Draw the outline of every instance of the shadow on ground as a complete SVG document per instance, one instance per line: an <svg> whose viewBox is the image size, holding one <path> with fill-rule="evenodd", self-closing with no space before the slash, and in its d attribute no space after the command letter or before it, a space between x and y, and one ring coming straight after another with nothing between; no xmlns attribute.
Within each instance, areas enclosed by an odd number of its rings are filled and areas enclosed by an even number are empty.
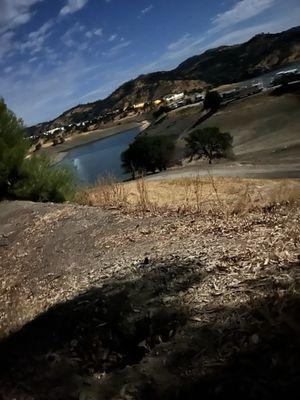
<svg viewBox="0 0 300 400"><path fill-rule="evenodd" d="M196 319L195 309L182 300L187 292L211 277L198 260L184 260L177 259L170 261L162 260L154 265L141 265L136 278L128 281L113 280L102 288L95 288L69 301L57 305L25 326L0 344L0 395L4 399L59 400L78 399L82 400L111 399L192 399L202 397L206 399L240 398L249 399L272 399L282 396L293 398L297 394L300 375L299 340L300 321L300 306L299 297L272 281L249 281L246 288L265 287L266 293L258 298L254 297L235 306L223 305L220 298L204 305L199 305Z"/></svg>

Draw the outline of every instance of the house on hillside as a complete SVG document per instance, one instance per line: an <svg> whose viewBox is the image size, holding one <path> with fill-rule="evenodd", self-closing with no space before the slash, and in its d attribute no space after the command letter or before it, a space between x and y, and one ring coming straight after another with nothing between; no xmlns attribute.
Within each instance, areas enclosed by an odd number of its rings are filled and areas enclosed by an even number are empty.
<svg viewBox="0 0 300 400"><path fill-rule="evenodd" d="M138 110L139 109L143 109L145 107L145 103L143 101L142 103L138 103L133 105L133 108Z"/></svg>
<svg viewBox="0 0 300 400"><path fill-rule="evenodd" d="M182 93L170 94L165 96L164 99L167 103L175 102L176 101L183 100L185 95L184 96L184 92L180 92Z"/></svg>

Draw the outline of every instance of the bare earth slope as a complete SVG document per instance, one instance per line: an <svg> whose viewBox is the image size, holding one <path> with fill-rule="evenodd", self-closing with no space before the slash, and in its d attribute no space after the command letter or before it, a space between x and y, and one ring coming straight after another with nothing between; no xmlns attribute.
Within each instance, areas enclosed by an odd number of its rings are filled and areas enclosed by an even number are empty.
<svg viewBox="0 0 300 400"><path fill-rule="evenodd" d="M228 131L233 135L234 141L233 145L235 154L239 160L255 161L257 163L263 163L267 161L288 162L299 159L300 151L300 94L285 94L281 96L273 96L268 93L264 93L229 105L224 109L203 123L202 126L217 126L223 131Z"/></svg>
<svg viewBox="0 0 300 400"><path fill-rule="evenodd" d="M222 132L229 132L233 137L233 148L235 159L214 161L210 169L212 174L224 176L235 176L257 178L300 178L300 97L299 86L295 86L292 93L285 93L277 96L270 90L251 97L233 102L222 108L218 112L199 124L197 128L218 126ZM184 156L186 143L185 139L191 127L206 114L200 105L172 111L159 123L151 125L143 134L154 135L171 135L176 138L177 157L180 161ZM188 177L198 175L207 175L208 163L206 161L193 163L186 166L169 170L160 174L149 176L150 180L157 180L183 176Z"/></svg>
<svg viewBox="0 0 300 400"><path fill-rule="evenodd" d="M247 214L242 218L233 215L227 220L216 215L179 214L128 214L89 207L13 202L0 204L0 273L1 277L0 300L0 334L3 339L0 345L0 396L4 399L48 400L69 399L161 399L198 398L200 393L208 399L228 398L269 399L282 395L290 397L298 390L299 377L299 232L300 210L284 206ZM23 328L4 340L5 336L18 328Z"/></svg>

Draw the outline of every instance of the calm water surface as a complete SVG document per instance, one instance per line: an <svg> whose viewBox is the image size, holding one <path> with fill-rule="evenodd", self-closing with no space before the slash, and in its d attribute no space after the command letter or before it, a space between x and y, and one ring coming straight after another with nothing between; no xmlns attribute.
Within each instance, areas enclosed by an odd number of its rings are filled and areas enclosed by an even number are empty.
<svg viewBox="0 0 300 400"><path fill-rule="evenodd" d="M112 136L70 150L63 160L61 164L69 166L73 168L81 183L86 185L93 184L102 176L109 174L113 174L118 180L126 180L130 175L124 173L121 164L121 153L126 150L129 144L132 143L139 132L138 127Z"/></svg>

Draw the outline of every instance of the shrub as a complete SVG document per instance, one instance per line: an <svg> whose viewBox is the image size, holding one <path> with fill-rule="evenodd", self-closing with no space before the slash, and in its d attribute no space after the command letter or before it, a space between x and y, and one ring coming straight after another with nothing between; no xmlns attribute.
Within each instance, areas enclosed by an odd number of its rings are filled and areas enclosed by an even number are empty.
<svg viewBox="0 0 300 400"><path fill-rule="evenodd" d="M156 109L153 113L153 117L156 119L158 118L163 114L168 112L171 110L166 106L161 106L157 111Z"/></svg>
<svg viewBox="0 0 300 400"><path fill-rule="evenodd" d="M210 165L213 158L218 158L225 157L232 153L232 145L233 137L228 133L224 133L220 132L219 128L215 127L209 127L201 129L193 130L188 136L185 140L187 144L187 155L192 159L196 154L199 158L204 157L208 158Z"/></svg>
<svg viewBox="0 0 300 400"><path fill-rule="evenodd" d="M62 202L66 200L71 199L75 188L74 179L71 173L64 169L52 166L49 159L45 157L37 156L28 157L28 153L30 146L29 142L25 137L25 132L23 124L7 107L3 100L0 100L0 199L8 198L11 199L20 199L38 201L47 201Z"/></svg>
<svg viewBox="0 0 300 400"><path fill-rule="evenodd" d="M122 153L122 158L123 166L127 172L131 172L134 179L136 171L140 170L144 172L150 172L155 173L157 169L160 171L165 170L169 165L173 157L174 151L174 141L168 136L161 136L151 137L146 136L142 137L138 137L129 147L126 151Z"/></svg>
<svg viewBox="0 0 300 400"><path fill-rule="evenodd" d="M24 160L22 169L23 171L23 179L16 183L13 188L13 195L19 199L26 199L38 202L46 202L50 201L58 203L73 199L75 184L74 178L71 172L65 168L53 166L48 158L44 156L35 156L30 159Z"/></svg>

